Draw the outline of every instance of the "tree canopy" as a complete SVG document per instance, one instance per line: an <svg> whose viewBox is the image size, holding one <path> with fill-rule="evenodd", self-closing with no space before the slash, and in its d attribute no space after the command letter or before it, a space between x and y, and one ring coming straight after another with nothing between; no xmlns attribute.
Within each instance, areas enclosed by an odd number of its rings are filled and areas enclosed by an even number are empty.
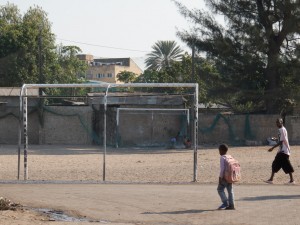
<svg viewBox="0 0 300 225"><path fill-rule="evenodd" d="M159 71L162 69L169 67L172 62L180 60L182 55L183 51L177 44L175 41L158 41L152 46L152 50L153 49L151 53L147 54L147 57L145 61L147 69L149 69Z"/></svg>
<svg viewBox="0 0 300 225"><path fill-rule="evenodd" d="M83 74L87 66L76 57L76 53L81 51L77 46L56 46L55 41L55 36L51 31L51 24L47 18L47 14L39 6L30 7L24 15L21 15L17 6L8 3L5 5L0 5L0 86L20 86L24 83L69 83L77 81L78 75Z"/></svg>
<svg viewBox="0 0 300 225"><path fill-rule="evenodd" d="M128 71L124 70L126 71L121 71L121 72L117 74L117 79L122 82L126 83L130 83L134 81L137 77L138 75L132 72Z"/></svg>
<svg viewBox="0 0 300 225"><path fill-rule="evenodd" d="M199 9L190 10L176 0L175 2L183 16L190 20L194 25L193 31L185 30L178 32L178 34L182 40L190 45L194 44L198 52L204 53L207 58L213 61L220 75L216 83L215 87L210 90L210 94L218 98L220 102L224 103L239 111L246 112L263 111L269 113L278 113L286 109L287 104L293 103L299 94L299 88L300 80L298 76L300 65L298 58L299 54L300 12L300 2L292 0L281 1L273 0L251 0L247 1L235 0L205 0L212 13ZM221 15L224 19L224 23L220 22L216 20L216 15Z"/></svg>
<svg viewBox="0 0 300 225"><path fill-rule="evenodd" d="M169 67L163 68L159 71L147 69L141 75L136 78L133 82L140 83L191 83L195 82L199 84L200 99L201 103L209 104L213 103L214 99L207 94L209 94L209 90L213 88L217 79L218 79L219 75L214 66L213 63L198 55L194 56L194 63L192 57L189 53L182 54L181 61L175 61L171 63ZM161 88L158 90L162 92L166 91L169 93L171 89L165 89ZM195 75L196 75L192 80L193 67L194 67ZM177 91L176 89L172 89L173 93ZM183 90L179 90L180 92Z"/></svg>

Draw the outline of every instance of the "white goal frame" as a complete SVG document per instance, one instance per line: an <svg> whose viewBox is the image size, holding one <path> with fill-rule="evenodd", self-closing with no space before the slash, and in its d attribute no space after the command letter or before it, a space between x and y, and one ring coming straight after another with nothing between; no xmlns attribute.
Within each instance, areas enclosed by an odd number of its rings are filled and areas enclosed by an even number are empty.
<svg viewBox="0 0 300 225"><path fill-rule="evenodd" d="M107 149L106 140L106 122L107 100L109 89L114 87L127 88L132 87L143 88L141 87L150 88L156 87L169 88L177 87L186 88L194 88L194 99L193 103L194 115L193 144L194 153L193 180L195 183L197 180L197 174L198 162L197 158L198 144L198 99L199 89L197 83L127 83L123 84L105 83L94 83L90 84L23 84L20 93L20 107L19 122L18 145L18 181L20 178L20 161L22 138L22 126L24 131L23 138L24 164L24 180L28 180L28 163L27 159L28 155L28 113L27 98L30 96L27 96L27 89L52 88L100 88L98 87L106 88L104 99L104 110L103 141L103 181L105 181L106 171L106 147Z"/></svg>

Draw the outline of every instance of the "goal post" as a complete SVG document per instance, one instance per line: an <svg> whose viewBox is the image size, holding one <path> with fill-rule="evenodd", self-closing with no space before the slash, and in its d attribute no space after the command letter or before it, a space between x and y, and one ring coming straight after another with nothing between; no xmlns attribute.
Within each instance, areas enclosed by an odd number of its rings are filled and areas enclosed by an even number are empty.
<svg viewBox="0 0 300 225"><path fill-rule="evenodd" d="M20 160L22 140L22 127L23 129L23 140L24 162L24 180L28 180L28 165L27 161L28 153L28 120L27 89L54 88L103 88L106 90L105 92L103 104L104 105L103 122L103 177L103 181L105 181L106 157L107 144L106 143L106 119L107 107L108 103L107 99L109 95L109 89L112 88L193 88L194 90L193 96L194 95L192 107L193 115L193 138L192 136L193 146L194 159L193 168L193 181L196 182L197 180L197 172L198 164L197 160L198 142L198 96L199 92L197 83L127 83L123 84L105 83L84 83L80 84L25 84L21 87L20 96L20 111L19 120L18 153L18 179L20 179Z"/></svg>

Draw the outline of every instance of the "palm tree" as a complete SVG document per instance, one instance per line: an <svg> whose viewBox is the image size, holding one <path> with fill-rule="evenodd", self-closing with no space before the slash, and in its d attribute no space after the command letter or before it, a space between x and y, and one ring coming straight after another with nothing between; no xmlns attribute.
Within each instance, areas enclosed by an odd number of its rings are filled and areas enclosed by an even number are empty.
<svg viewBox="0 0 300 225"><path fill-rule="evenodd" d="M181 59L183 50L179 47L175 41L157 41L152 47L153 51L151 53L147 54L148 58L145 61L147 69L151 69L154 70L159 71L164 68L166 68L170 66L171 62L180 60Z"/></svg>

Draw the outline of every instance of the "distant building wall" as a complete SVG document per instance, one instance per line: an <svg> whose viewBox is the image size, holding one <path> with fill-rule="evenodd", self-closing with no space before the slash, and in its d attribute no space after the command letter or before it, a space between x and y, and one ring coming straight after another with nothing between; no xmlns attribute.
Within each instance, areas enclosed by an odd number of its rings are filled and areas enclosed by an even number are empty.
<svg viewBox="0 0 300 225"><path fill-rule="evenodd" d="M117 80L117 74L123 71L127 71L132 72L138 75L139 75L143 72L139 66L130 58L103 58L95 59L90 55L86 55L82 54L84 55L76 55L79 59L84 61L88 64L88 68L86 74L86 79L93 80L110 83L122 83Z"/></svg>
<svg viewBox="0 0 300 225"><path fill-rule="evenodd" d="M89 65L89 63L93 62L94 58L93 55L87 54L78 54L77 57L79 60L86 61Z"/></svg>
<svg viewBox="0 0 300 225"><path fill-rule="evenodd" d="M143 71L140 68L130 57L129 60L129 67L123 66L117 66L115 67L115 71L116 77L120 72L124 71L127 71L132 72L138 75L138 76L142 74ZM116 83L122 83L117 80L116 79Z"/></svg>
<svg viewBox="0 0 300 225"><path fill-rule="evenodd" d="M87 79L91 80L95 80L105 82L112 83L116 83L116 78L115 65L92 65L94 66L89 66L88 70L88 74Z"/></svg>

